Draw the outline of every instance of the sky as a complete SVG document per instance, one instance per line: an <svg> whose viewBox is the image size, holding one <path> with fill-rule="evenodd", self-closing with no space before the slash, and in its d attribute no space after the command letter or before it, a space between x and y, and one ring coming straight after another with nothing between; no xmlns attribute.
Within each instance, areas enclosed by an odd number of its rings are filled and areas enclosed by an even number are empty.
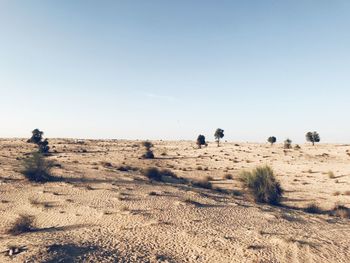
<svg viewBox="0 0 350 263"><path fill-rule="evenodd" d="M304 0L255 0L210 0L130 0L126 1L30 0L25 1L9 0L0 0L0 137L30 137L32 129L39 128L48 137L131 139L195 140L198 134L204 134L208 140L212 140L216 128L225 129L225 140L232 141L266 142L267 137L274 135L280 143L287 137L298 143L304 142L306 131L318 131L323 143L350 143L350 0Z"/></svg>

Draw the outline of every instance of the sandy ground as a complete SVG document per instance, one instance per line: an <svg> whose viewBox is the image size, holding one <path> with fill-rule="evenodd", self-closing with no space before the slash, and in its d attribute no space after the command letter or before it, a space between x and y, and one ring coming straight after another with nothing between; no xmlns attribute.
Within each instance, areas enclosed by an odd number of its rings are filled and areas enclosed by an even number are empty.
<svg viewBox="0 0 350 263"><path fill-rule="evenodd" d="M350 220L333 217L326 214L318 215L305 213L300 209L314 202L327 211L339 203L350 207L350 157L347 153L350 149L350 145L320 144L314 147L305 144L298 150L284 151L281 145L238 143L223 143L219 148L212 142L207 148L196 149L194 142L182 141L171 142L154 141L154 151L157 158L152 160L138 159L144 151L140 141L97 141L87 140L80 142L74 140L52 139L50 144L55 153L49 159L54 160L62 166L53 168L53 174L64 177L64 181L41 184L30 183L20 174L23 155L34 150L34 146L19 139L1 139L0 147L0 252L6 251L10 245L23 246L25 251L9 258L5 252L0 254L0 262L350 262ZM237 178L240 171L266 164L272 167L286 192L282 207L255 204L246 193ZM229 194L213 190L193 187L184 184L151 182L138 171L148 167L168 168L179 176L196 180L210 176L215 187L229 189ZM22 213L34 216L36 231L14 236L5 232ZM137 169L126 171L118 171L120 166L129 166ZM223 179L226 174L232 174L232 180ZM329 175L330 170L334 175L333 179Z"/></svg>

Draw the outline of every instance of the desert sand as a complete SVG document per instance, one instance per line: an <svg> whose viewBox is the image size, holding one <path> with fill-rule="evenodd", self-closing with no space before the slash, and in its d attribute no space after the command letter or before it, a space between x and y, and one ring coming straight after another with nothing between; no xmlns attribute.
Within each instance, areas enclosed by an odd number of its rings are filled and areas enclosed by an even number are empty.
<svg viewBox="0 0 350 263"><path fill-rule="evenodd" d="M350 149L350 145L318 144L314 147L309 144L301 144L301 149L285 151L281 145L223 142L219 148L213 141L208 147L198 149L193 141L153 141L156 159L147 160L138 158L145 152L140 141L112 140L87 140L49 139L53 155L47 158L59 164L52 171L54 175L60 176L65 180L42 184L28 182L21 173L22 158L36 148L24 139L1 139L0 144L0 262L291 262L350 262L350 220L325 214L309 214L301 209L312 203L317 203L323 210L331 210L337 203L350 207L350 157L347 153ZM271 166L285 191L282 207L255 203L243 188L238 178L240 171L267 164ZM227 191L200 188L174 182L152 182L141 174L141 170L148 167L168 168L180 177L197 180L210 176L213 186ZM7 235L6 231L21 214L33 215L36 231L15 235ZM22 252L10 257L6 251L11 246L23 247ZM233 179L223 179L226 174L231 174ZM330 170L335 176L329 176Z"/></svg>

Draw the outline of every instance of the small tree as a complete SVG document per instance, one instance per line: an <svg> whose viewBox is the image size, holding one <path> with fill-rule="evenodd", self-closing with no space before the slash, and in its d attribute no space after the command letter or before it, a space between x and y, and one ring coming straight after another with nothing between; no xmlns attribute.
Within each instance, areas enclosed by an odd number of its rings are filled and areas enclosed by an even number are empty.
<svg viewBox="0 0 350 263"><path fill-rule="evenodd" d="M307 141L312 143L313 147L315 143L316 142L320 142L320 138L319 134L315 131L313 132L308 132L306 135L306 139Z"/></svg>
<svg viewBox="0 0 350 263"><path fill-rule="evenodd" d="M199 135L197 138L196 144L197 144L200 149L202 145L208 146L207 145L207 144L205 140L205 136L203 135Z"/></svg>
<svg viewBox="0 0 350 263"><path fill-rule="evenodd" d="M222 139L224 136L224 130L219 128L215 131L215 132L214 136L217 142L218 147L219 147L220 139Z"/></svg>
<svg viewBox="0 0 350 263"><path fill-rule="evenodd" d="M292 139L291 141L288 137L284 142L284 148L286 149L290 149L292 146Z"/></svg>
<svg viewBox="0 0 350 263"><path fill-rule="evenodd" d="M267 141L271 144L271 146L275 143L276 143L277 140L276 137L272 136L270 137L269 137Z"/></svg>

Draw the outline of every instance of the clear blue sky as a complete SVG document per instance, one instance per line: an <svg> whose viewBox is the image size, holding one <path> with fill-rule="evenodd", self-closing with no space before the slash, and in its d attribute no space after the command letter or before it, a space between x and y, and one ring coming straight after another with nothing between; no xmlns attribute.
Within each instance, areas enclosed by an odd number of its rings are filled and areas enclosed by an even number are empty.
<svg viewBox="0 0 350 263"><path fill-rule="evenodd" d="M350 142L350 1L325 0L303 1L259 1L147 0L131 1L32 1L0 0L0 137L29 137L32 129L39 128L49 137L155 139L195 139L200 132L212 140L215 129L219 127L225 129L225 139L236 141L266 141L267 136L274 135L281 141L288 137L297 142L303 142L305 132L317 129L323 142Z"/></svg>

